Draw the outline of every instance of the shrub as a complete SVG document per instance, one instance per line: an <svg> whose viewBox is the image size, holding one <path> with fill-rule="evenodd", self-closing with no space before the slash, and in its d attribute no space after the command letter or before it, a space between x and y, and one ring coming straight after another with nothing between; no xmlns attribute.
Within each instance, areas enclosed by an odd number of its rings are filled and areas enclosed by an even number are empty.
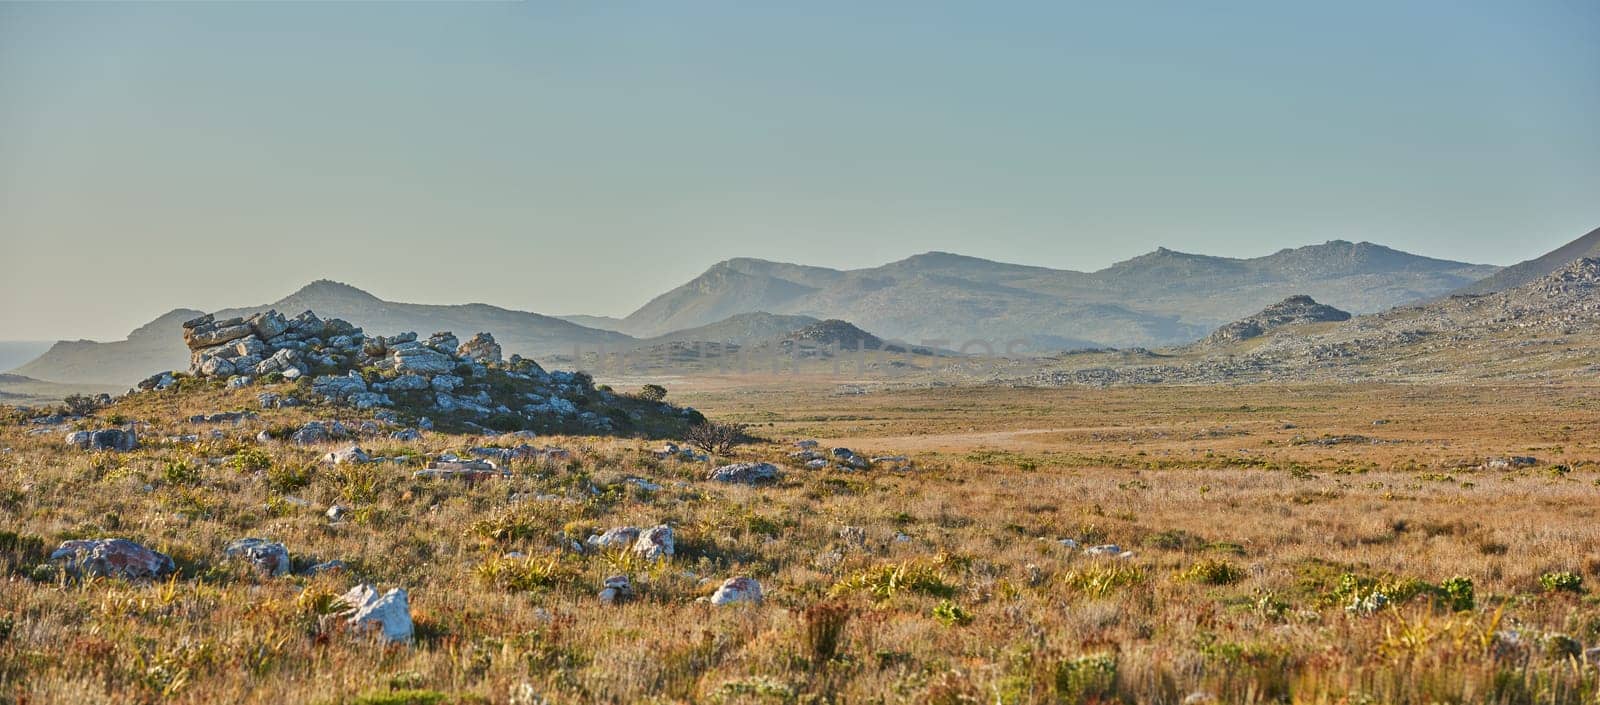
<svg viewBox="0 0 1600 705"><path fill-rule="evenodd" d="M167 463L163 468L162 476L166 483L174 485L187 485L196 484L201 480L202 476L200 468L181 461Z"/></svg>
<svg viewBox="0 0 1600 705"><path fill-rule="evenodd" d="M66 396L63 401L69 412L74 415L81 416L86 416L100 407L95 398L87 395L75 394Z"/></svg>
<svg viewBox="0 0 1600 705"><path fill-rule="evenodd" d="M1245 578L1245 572L1226 561L1215 559L1205 559L1193 565L1187 570L1180 574L1180 579L1190 582L1220 586L1233 584Z"/></svg>
<svg viewBox="0 0 1600 705"><path fill-rule="evenodd" d="M1540 585L1548 592L1565 591L1577 593L1582 591L1582 579L1579 575L1566 571L1544 573L1539 579Z"/></svg>
<svg viewBox="0 0 1600 705"><path fill-rule="evenodd" d="M1058 698L1064 703L1085 703L1109 701L1114 699L1117 691L1117 657L1112 654L1095 654L1067 660L1058 664L1055 673L1055 686Z"/></svg>
<svg viewBox="0 0 1600 705"><path fill-rule="evenodd" d="M932 613L935 618L947 627L967 625L973 621L973 615L959 605L949 600L943 600L933 608Z"/></svg>
<svg viewBox="0 0 1600 705"><path fill-rule="evenodd" d="M267 468L265 475L265 485L270 491L280 494L287 494L309 486L312 480L313 472L310 466L303 467L299 469L281 466L272 466Z"/></svg>
<svg viewBox="0 0 1600 705"><path fill-rule="evenodd" d="M735 447L747 441L744 425L725 424L708 421L691 426L686 434L685 443L709 454L727 454Z"/></svg>
<svg viewBox="0 0 1600 705"><path fill-rule="evenodd" d="M667 395L667 389L661 385L651 384L645 384L638 390L637 397L645 401L658 402L662 401Z"/></svg>
<svg viewBox="0 0 1600 705"><path fill-rule="evenodd" d="M257 472L268 469L272 464L272 456L260 448L247 448L235 454L227 461L229 466L241 472Z"/></svg>
<svg viewBox="0 0 1600 705"><path fill-rule="evenodd" d="M1441 583L1440 592L1446 603L1452 611L1471 611L1475 605L1475 597L1474 584L1470 578L1457 576L1448 579Z"/></svg>

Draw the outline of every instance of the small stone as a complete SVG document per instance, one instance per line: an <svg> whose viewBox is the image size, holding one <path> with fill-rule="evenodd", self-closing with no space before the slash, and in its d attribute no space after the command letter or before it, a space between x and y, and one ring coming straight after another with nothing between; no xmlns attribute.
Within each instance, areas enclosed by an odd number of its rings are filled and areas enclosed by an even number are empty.
<svg viewBox="0 0 1600 705"><path fill-rule="evenodd" d="M670 526L663 524L651 528L640 533L632 548L633 553L646 560L653 561L672 557L675 549L673 532Z"/></svg>
<svg viewBox="0 0 1600 705"><path fill-rule="evenodd" d="M348 608L340 614L346 616L346 623L359 630L378 631L384 640L391 642L408 642L412 639L414 628L406 591L397 587L381 594L370 584L359 584L339 598Z"/></svg>
<svg viewBox="0 0 1600 705"><path fill-rule="evenodd" d="M618 604L632 598L633 590L629 578L624 575L616 575L605 578L602 589L598 594L598 599L604 604Z"/></svg>
<svg viewBox="0 0 1600 705"><path fill-rule="evenodd" d="M760 583L752 578L740 576L728 579L722 583L710 599L711 604L719 606L738 603L760 604L763 600L762 589Z"/></svg>
<svg viewBox="0 0 1600 705"><path fill-rule="evenodd" d="M289 572L291 564L289 553L283 544L256 538L244 538L233 541L225 548L224 553L231 558L246 560L265 575L276 577Z"/></svg>
<svg viewBox="0 0 1600 705"><path fill-rule="evenodd" d="M772 463L758 462L728 464L714 469L707 476L708 480L731 483L754 484L775 481L780 477L779 469Z"/></svg>

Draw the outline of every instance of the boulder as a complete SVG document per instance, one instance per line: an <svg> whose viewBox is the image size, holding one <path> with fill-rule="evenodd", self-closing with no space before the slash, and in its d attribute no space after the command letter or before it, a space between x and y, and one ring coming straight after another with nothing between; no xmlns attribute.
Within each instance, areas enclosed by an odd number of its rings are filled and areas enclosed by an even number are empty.
<svg viewBox="0 0 1600 705"><path fill-rule="evenodd" d="M246 561L264 575L276 577L290 572L291 564L289 553L283 544L256 538L242 538L229 543L223 552L230 558Z"/></svg>
<svg viewBox="0 0 1600 705"><path fill-rule="evenodd" d="M346 623L359 631L372 631L380 633L383 640L393 643L409 642L413 637L414 626L405 589L395 588L381 594L371 585L363 583L354 587L339 599L347 608L340 614L346 617Z"/></svg>
<svg viewBox="0 0 1600 705"><path fill-rule="evenodd" d="M346 375L329 375L316 377L312 382L312 387L314 391L332 400L343 400L354 394L367 392L367 385L363 378L357 373Z"/></svg>
<svg viewBox="0 0 1600 705"><path fill-rule="evenodd" d="M149 549L127 539L94 539L65 541L50 556L51 561L60 562L69 574L80 577L116 577L126 579L159 579L175 571L175 564L169 556Z"/></svg>
<svg viewBox="0 0 1600 705"><path fill-rule="evenodd" d="M458 363L453 357L428 348L419 347L410 349L394 349L391 354L394 369L401 373L414 373L426 375L444 374L453 370Z"/></svg>
<svg viewBox="0 0 1600 705"><path fill-rule="evenodd" d="M212 323L185 330L185 342L191 350L202 349L219 345L252 335L253 331L242 319L234 318L227 321Z"/></svg>
<svg viewBox="0 0 1600 705"><path fill-rule="evenodd" d="M446 331L433 333L425 344L429 348L447 355L453 355L459 347L459 342L452 332Z"/></svg>
<svg viewBox="0 0 1600 705"><path fill-rule="evenodd" d="M708 480L731 483L754 484L775 481L779 478L779 468L771 463L759 462L747 462L727 465L713 469L707 477Z"/></svg>
<svg viewBox="0 0 1600 705"><path fill-rule="evenodd" d="M391 391L416 391L425 390L430 387L430 382L428 378L417 374L404 374L386 383L386 390Z"/></svg>
<svg viewBox="0 0 1600 705"><path fill-rule="evenodd" d="M498 468L492 463L484 461L431 461L426 468L416 472L414 476L420 478L459 478L471 481L494 477L510 477L510 472Z"/></svg>
<svg viewBox="0 0 1600 705"><path fill-rule="evenodd" d="M95 431L79 431L68 434L65 439L67 444L85 450L102 450L131 451L138 447L137 434L130 428L126 430L120 429L103 429Z"/></svg>
<svg viewBox="0 0 1600 705"><path fill-rule="evenodd" d="M592 548L599 549L630 547L636 543L641 533L638 528L631 526L612 527L598 536L590 536L585 543Z"/></svg>
<svg viewBox="0 0 1600 705"><path fill-rule="evenodd" d="M350 464L361 464L371 462L371 457L358 446L354 445L332 452L324 456L324 462L335 465Z"/></svg>
<svg viewBox="0 0 1600 705"><path fill-rule="evenodd" d="M752 578L740 576L728 579L722 583L711 598L710 603L717 606L740 603L760 604L763 600L762 588L758 581Z"/></svg>
<svg viewBox="0 0 1600 705"><path fill-rule="evenodd" d="M247 322L257 337L263 340L274 338L290 330L289 321L281 314L274 310L269 310L250 317Z"/></svg>
<svg viewBox="0 0 1600 705"><path fill-rule="evenodd" d="M633 590L629 578L624 575L616 575L608 577L604 580L602 589L598 594L599 600L604 604L616 604L629 600L633 595Z"/></svg>
<svg viewBox="0 0 1600 705"><path fill-rule="evenodd" d="M672 557L674 553L674 534L670 526L663 524L651 528L640 533L631 550L636 555L650 561L654 561Z"/></svg>
<svg viewBox="0 0 1600 705"><path fill-rule="evenodd" d="M327 441L330 435L326 426L321 422L313 421L306 424L291 434L288 440L298 445L309 445Z"/></svg>
<svg viewBox="0 0 1600 705"><path fill-rule="evenodd" d="M202 375L210 377L226 377L234 375L236 370L232 362L219 357L213 357L205 360L200 366L198 372Z"/></svg>
<svg viewBox="0 0 1600 705"><path fill-rule="evenodd" d="M490 333L480 332L458 346L456 352L457 356L478 363L498 363L502 361L502 349Z"/></svg>
<svg viewBox="0 0 1600 705"><path fill-rule="evenodd" d="M349 396L346 401L356 409L369 409L393 406L393 402L388 395L374 392L359 392Z"/></svg>

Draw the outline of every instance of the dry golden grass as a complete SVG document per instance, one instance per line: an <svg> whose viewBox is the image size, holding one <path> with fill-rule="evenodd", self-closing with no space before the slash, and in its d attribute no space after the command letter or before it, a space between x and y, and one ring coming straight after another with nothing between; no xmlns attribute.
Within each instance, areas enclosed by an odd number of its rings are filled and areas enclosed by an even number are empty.
<svg viewBox="0 0 1600 705"><path fill-rule="evenodd" d="M0 429L0 609L0 702L9 703L638 703L1176 703L1203 691L1223 703L1595 703L1600 682L1581 650L1600 645L1600 605L1586 592L1548 591L1540 577L1563 571L1599 581L1600 399L1591 388L1271 387L1106 390L946 389L836 396L828 385L787 383L756 389L674 389L671 398L721 420L745 422L772 443L741 447L736 458L785 462L789 441L809 436L872 454L911 454L916 470L848 473L791 468L776 487L729 487L703 482L704 465L656 460L647 441L565 437L541 440L574 451L572 461L515 463L514 479L468 484L411 479L412 468L387 464L335 469L315 464L329 447L258 446L250 439L262 427L331 416L320 409L276 410L198 444L160 442L163 435L210 430L177 419L245 405L250 394L143 395L101 412L149 421L145 448L128 454L78 453L13 421ZM64 538L101 535L131 537L178 559L179 576L158 584L43 582L29 578L42 555ZM318 622L319 607L358 580L409 588L419 630L414 646L385 647ZM563 553L557 541L618 525L673 525L679 552L670 563L651 565L613 555ZM263 579L223 560L222 546L244 535L282 540L299 561L342 559L352 566L344 575ZM759 578L769 597L765 605L718 608L697 600L733 574ZM434 434L417 443L371 442L380 453L456 451L491 439ZM605 575L630 573L639 599L607 608L594 597ZM1088 557L1058 539L1128 548L1129 559ZM1538 465L1514 470L1478 469L1488 457L1535 455ZM331 527L320 511L336 501L356 508L354 521ZM225 459L257 446L271 457L265 471ZM1366 616L1346 609L1374 590L1392 599ZM1472 581L1471 608L1460 602L1459 576ZM662 484L656 493L622 482L632 476ZM313 501L311 509L283 502L284 492ZM564 501L512 500L558 494ZM512 550L532 559L501 562Z"/></svg>

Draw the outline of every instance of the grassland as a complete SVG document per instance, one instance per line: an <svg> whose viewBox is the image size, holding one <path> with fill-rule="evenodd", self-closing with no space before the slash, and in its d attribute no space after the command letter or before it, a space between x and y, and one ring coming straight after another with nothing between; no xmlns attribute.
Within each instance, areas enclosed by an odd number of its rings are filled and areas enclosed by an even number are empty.
<svg viewBox="0 0 1600 705"><path fill-rule="evenodd" d="M1588 590L1600 577L1600 390L1578 386L1390 386L1073 389L954 388L850 394L817 379L749 385L674 385L671 398L764 437L724 459L786 461L793 440L810 437L872 455L909 454L914 470L848 473L790 468L776 486L750 487L708 484L703 464L658 459L648 440L555 436L538 441L572 450L570 460L514 461L512 478L478 483L412 479L413 465L323 466L318 457L334 448L255 443L259 429L333 415L324 408L272 410L235 427L186 424L188 414L236 409L244 397L213 392L131 399L98 414L146 421L144 448L124 454L78 452L13 416L0 431L0 702L7 703L794 703L1596 703L1600 677L1583 652L1600 644L1600 604ZM74 582L37 567L58 541L85 536L125 536L173 555L180 573L160 583ZM331 599L359 580L408 588L419 630L412 646L385 646L346 632L324 617ZM285 542L299 564L339 558L351 566L344 574L266 579L222 558L223 545L245 535ZM647 564L619 553L577 553L558 546L615 525L673 525L679 550L668 563ZM421 456L493 443L496 439L433 433L416 442L367 441L373 454ZM765 604L715 607L699 600L731 575L755 576L768 594ZM630 574L639 598L607 607L594 597L606 575ZM1130 557L1092 557L1059 541L1120 545ZM331 525L321 511L334 502L353 507L353 520ZM1517 455L1538 459L1523 468L1490 462Z"/></svg>

